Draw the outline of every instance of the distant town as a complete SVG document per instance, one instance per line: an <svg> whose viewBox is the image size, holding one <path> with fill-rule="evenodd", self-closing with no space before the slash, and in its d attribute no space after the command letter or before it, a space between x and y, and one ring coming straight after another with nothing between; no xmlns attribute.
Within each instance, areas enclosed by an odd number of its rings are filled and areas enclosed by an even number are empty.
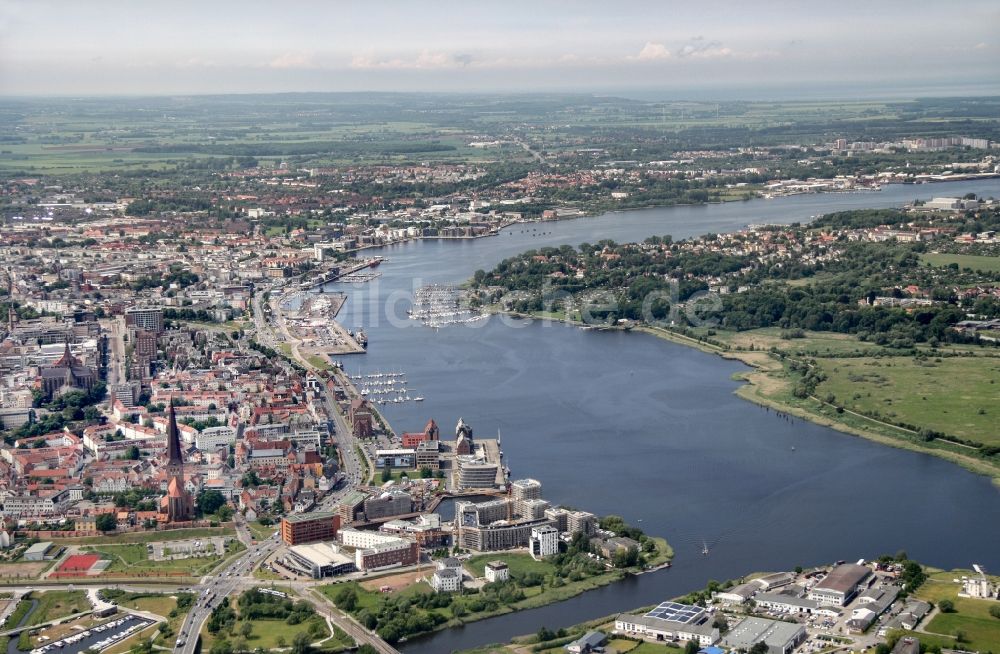
<svg viewBox="0 0 1000 654"><path fill-rule="evenodd" d="M641 330L741 358L781 380L753 400L782 411L827 411L833 419L868 421L895 439L993 475L998 458L990 391L1000 309L1000 204L989 194L938 192L948 182L983 184L1000 176L996 121L941 123L954 112L991 109L924 102L829 106L830 124L815 125L814 109L791 104L663 103L555 96L514 102L489 98L414 101L427 123L414 122L414 106L371 102L362 113L382 111L386 120L357 120L354 106L314 110L281 101L180 107L161 99L131 111L131 100L89 107L45 98L13 102L0 153L0 627L9 654L320 652L397 652L452 627L570 600L596 589L678 567L671 524L627 520L634 507L577 506L539 474L511 469L512 445L496 425L429 410L411 424L389 424L392 409L433 407L423 380L398 368L368 366L382 334L360 319L348 323L353 291L370 291L394 265L394 247L440 246L444 252L550 237L555 221L641 208L749 202L764 211L797 195L848 193L870 197L904 184L918 190L904 207L816 215L810 224L755 224L730 232L674 239L667 232L627 245L607 239L532 249L460 278L414 288L402 319L431 331L487 321L492 313L561 320L591 329ZM985 568L944 573L899 556L756 574L595 622L540 631L486 651L785 654L998 651L998 582ZM878 393L909 366L938 367L941 392L920 391L922 409L960 392L964 419L912 414L908 403ZM667 117L692 121L661 139L646 131ZM722 298L711 323L696 320L699 297ZM973 394L960 381L971 370L982 378ZM595 483L628 484L627 476L612 474ZM704 542L694 554L710 564L713 554Z"/></svg>

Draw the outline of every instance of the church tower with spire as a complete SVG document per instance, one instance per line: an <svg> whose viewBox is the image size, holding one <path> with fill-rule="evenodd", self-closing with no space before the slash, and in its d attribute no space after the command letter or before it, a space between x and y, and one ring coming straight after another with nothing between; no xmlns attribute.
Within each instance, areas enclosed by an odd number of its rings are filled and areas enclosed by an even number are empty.
<svg viewBox="0 0 1000 654"><path fill-rule="evenodd" d="M193 516L193 505L184 485L184 463L179 432L176 421L175 408L171 402L168 415L167 442L167 457L166 472L169 479L167 495L164 499L162 507L167 515L168 522L183 522L191 520Z"/></svg>

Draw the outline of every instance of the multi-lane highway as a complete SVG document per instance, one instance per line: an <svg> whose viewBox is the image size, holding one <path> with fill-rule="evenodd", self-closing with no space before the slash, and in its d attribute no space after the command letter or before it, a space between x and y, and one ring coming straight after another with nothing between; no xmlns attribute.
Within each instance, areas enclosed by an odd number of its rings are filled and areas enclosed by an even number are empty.
<svg viewBox="0 0 1000 654"><path fill-rule="evenodd" d="M177 636L175 650L176 654L194 654L201 629L214 608L218 607L222 600L241 586L245 576L251 576L254 568L277 548L280 543L275 536L255 545L251 544L246 526L238 523L237 528L241 540L248 544L247 551L224 568L202 578L200 583L190 589L197 595L196 603L185 619Z"/></svg>

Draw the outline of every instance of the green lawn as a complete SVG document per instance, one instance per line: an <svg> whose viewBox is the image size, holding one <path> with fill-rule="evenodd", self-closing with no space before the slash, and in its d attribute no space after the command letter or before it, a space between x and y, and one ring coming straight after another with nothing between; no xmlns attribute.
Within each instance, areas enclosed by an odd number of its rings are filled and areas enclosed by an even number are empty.
<svg viewBox="0 0 1000 654"><path fill-rule="evenodd" d="M30 609L32 605L30 601L21 600L7 619L0 628L0 630L8 630L17 626L21 620L27 613Z"/></svg>
<svg viewBox="0 0 1000 654"><path fill-rule="evenodd" d="M265 540L271 537L274 532L279 530L281 526L274 524L265 526L255 521L247 523L248 529L256 540Z"/></svg>
<svg viewBox="0 0 1000 654"><path fill-rule="evenodd" d="M958 632L964 632L968 642L962 643L964 649L1000 652L1000 620L989 615L990 607L1000 605L996 602L962 597L958 597L960 586L952 580L962 576L976 574L970 571L955 570L933 573L915 594L919 598L936 604L944 599L953 601L955 613L940 613L922 628L939 636L928 636L928 644L938 644L946 648L953 648L956 644L954 637ZM925 634L920 633L921 642L925 641Z"/></svg>
<svg viewBox="0 0 1000 654"><path fill-rule="evenodd" d="M142 577L175 575L183 573L195 576L207 573L221 561L217 556L196 557L174 560L156 561L149 558L146 544L106 545L98 547L88 547L83 549L99 554L112 561L106 572L110 575L128 575ZM237 541L233 541L227 545L227 554L241 551L245 547Z"/></svg>
<svg viewBox="0 0 1000 654"><path fill-rule="evenodd" d="M74 538L54 538L53 541L58 545L100 545L104 544L115 545L134 543L164 542L197 538L235 536L235 529L227 527L206 527L202 528L180 529L173 530L132 532L120 534Z"/></svg>
<svg viewBox="0 0 1000 654"><path fill-rule="evenodd" d="M476 577L483 577L486 563L496 560L505 561L513 575L535 572L544 575L550 575L556 570L555 566L545 561L537 561L527 554L521 553L501 553L499 554L486 554L474 556L466 562L465 567Z"/></svg>
<svg viewBox="0 0 1000 654"><path fill-rule="evenodd" d="M248 645L252 648L262 647L269 650L280 646L279 640L290 646L296 634L314 628L318 635L312 640L315 642L329 636L330 632L324 619L319 616L315 616L304 622L296 625L289 625L283 620L257 619L250 623L253 630L247 640ZM244 622L237 622L236 632L239 633Z"/></svg>
<svg viewBox="0 0 1000 654"><path fill-rule="evenodd" d="M984 272L1000 272L1000 257L961 254L935 253L921 255L921 261L925 262L935 267L944 267L953 263L957 264L960 268L969 268L973 270L980 270Z"/></svg>
<svg viewBox="0 0 1000 654"><path fill-rule="evenodd" d="M859 358L819 359L818 364L827 376L827 380L818 385L816 395L821 398L833 393L837 405L869 416L931 429L950 435L994 445L1000 444L1000 431L996 427L1000 416L1000 358L974 357L929 358L923 361L903 357L887 358Z"/></svg>
<svg viewBox="0 0 1000 654"><path fill-rule="evenodd" d="M1000 620L989 616L985 617L977 617L967 614L956 606L956 613L938 614L925 627L926 631L947 636L954 637L962 632L965 636L963 643L975 651L1000 651Z"/></svg>
<svg viewBox="0 0 1000 654"><path fill-rule="evenodd" d="M24 626L32 626L74 614L90 610L91 606L84 590L62 591L54 591L36 592L32 593L31 597L38 600L38 606L30 615Z"/></svg>
<svg viewBox="0 0 1000 654"><path fill-rule="evenodd" d="M635 648L629 651L629 654L679 654L684 651L680 648L654 643L645 642L640 644Z"/></svg>

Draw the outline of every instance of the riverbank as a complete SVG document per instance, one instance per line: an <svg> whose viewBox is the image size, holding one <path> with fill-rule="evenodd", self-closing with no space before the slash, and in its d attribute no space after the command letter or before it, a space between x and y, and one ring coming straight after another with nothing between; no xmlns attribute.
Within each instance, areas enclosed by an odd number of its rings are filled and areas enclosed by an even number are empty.
<svg viewBox="0 0 1000 654"><path fill-rule="evenodd" d="M982 459L964 454L957 450L969 448L965 445L942 439L925 442L918 440L917 432L855 412L846 410L811 394L808 398L796 398L793 394L793 381L789 378L784 364L762 349L751 350L726 348L716 344L663 328L637 325L627 327L601 326L595 328L607 330L643 332L668 341L750 366L753 370L735 375L735 379L745 383L734 392L740 398L760 406L884 445L932 455L956 464L974 473L990 477L994 485L1000 488L1000 467ZM596 327L561 314L545 313L532 313L528 314L488 307L487 312L524 320L542 320L588 329Z"/></svg>
<svg viewBox="0 0 1000 654"><path fill-rule="evenodd" d="M539 608L558 603L635 576L669 567L674 550L663 538L650 537L656 546L656 552L644 567L610 568L578 553L579 558L554 562L548 558L537 561L524 551L489 552L464 560L465 575L478 581L467 583L464 593L435 593L427 582L428 577L406 577L401 585L393 587L392 576L380 579L321 586L319 590L339 608L350 613L390 643L430 636L436 632L508 614ZM497 559L509 565L510 580L502 584L482 584L486 564ZM401 604L413 615L413 623L400 624L394 619Z"/></svg>
<svg viewBox="0 0 1000 654"><path fill-rule="evenodd" d="M763 350L738 350L730 349L667 329L639 325L626 327L590 326L563 314L547 313L522 313L489 307L487 312L523 320L537 320L560 323L579 328L642 332L673 343L746 364L754 370L736 374L734 378L745 383L736 390L736 395L749 402L847 434L901 449L932 455L963 467L971 472L991 478L994 485L1000 488L1000 467L982 459L964 454L959 449L969 449L966 445L942 439L925 442L918 440L915 431L844 409L813 395L802 399L793 396L793 381L787 376L785 365Z"/></svg>
<svg viewBox="0 0 1000 654"><path fill-rule="evenodd" d="M635 330L727 359L738 360L754 369L737 375L738 380L745 382L735 393L744 400L848 434L864 438L885 445L932 455L955 463L972 472L991 477L995 485L1000 487L1000 467L981 459L963 454L947 447L965 447L959 444L936 443L931 440L927 445L914 439L917 435L910 430L854 412L841 410L835 405L814 396L795 398L792 393L793 382L786 375L785 366L766 351L732 350L667 329L652 327L636 327Z"/></svg>

